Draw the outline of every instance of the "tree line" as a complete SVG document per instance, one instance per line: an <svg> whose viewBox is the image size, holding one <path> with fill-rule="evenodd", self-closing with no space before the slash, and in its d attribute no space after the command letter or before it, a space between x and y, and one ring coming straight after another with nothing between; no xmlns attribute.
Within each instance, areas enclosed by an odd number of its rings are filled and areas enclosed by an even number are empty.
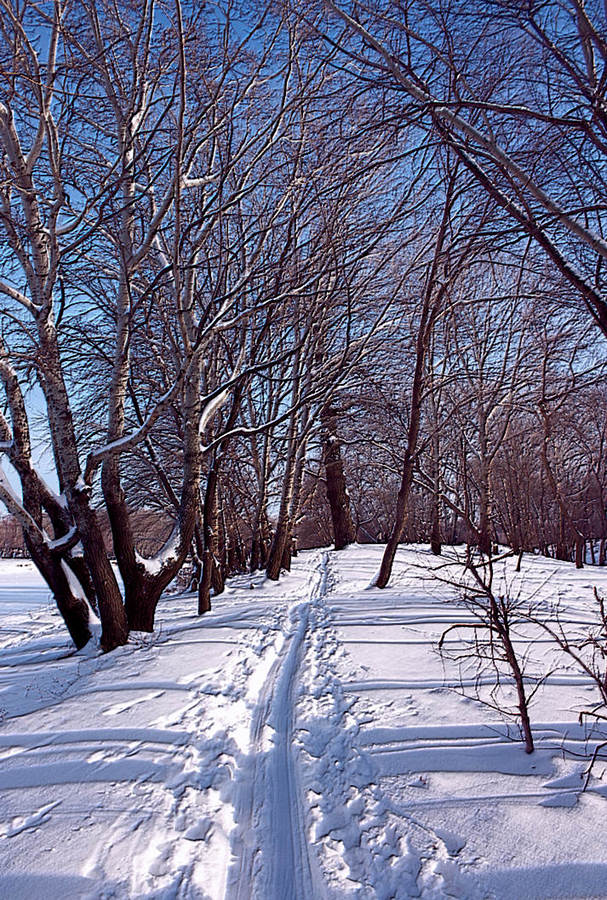
<svg viewBox="0 0 607 900"><path fill-rule="evenodd" d="M0 418L0 449L11 476L0 471L0 499L21 526L28 552L48 583L76 646L88 642L90 606L99 613L105 651L125 643L131 630L153 630L157 603L170 582L187 566L202 614L231 571L263 568L273 580L289 567L298 532L307 529L340 549L357 538L388 543L377 583L387 585L397 544L405 536L440 543L464 539L489 555L495 543L605 563L605 413L604 185L606 52L601 12L572 1L544 4L464 4L318 5L303 12L282 4L116 3L1 1L0 101L0 374L4 395ZM36 461L35 425L43 416L57 485L49 485ZM169 526L152 551L137 524L152 510ZM516 67L502 48L525 55ZM107 519L112 548L102 538Z"/></svg>

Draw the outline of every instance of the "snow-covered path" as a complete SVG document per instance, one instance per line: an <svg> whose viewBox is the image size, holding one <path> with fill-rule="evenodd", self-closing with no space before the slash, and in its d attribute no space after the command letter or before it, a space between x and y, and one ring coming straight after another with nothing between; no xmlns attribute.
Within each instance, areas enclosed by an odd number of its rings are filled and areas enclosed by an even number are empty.
<svg viewBox="0 0 607 900"><path fill-rule="evenodd" d="M588 792L582 793L584 757L607 736L600 728L578 724L578 708L594 702L594 688L580 672L558 665L538 693L531 715L538 749L531 757L523 752L515 725L452 689L475 680L435 654L436 642L447 625L467 620L449 588L428 574L435 561L422 548L399 550L395 581L385 592L369 588L379 562L381 547L353 547L340 554L313 550L298 557L291 574L275 585L258 576L234 578L212 613L199 620L191 596L165 600L159 613L159 631L107 656L72 652L56 615L48 607L4 617L0 631L0 900L79 898L314 900L341 898L564 898L607 897L607 853L602 836L606 793L600 760ZM530 557L517 584L505 573L509 586L544 603L560 595L572 622L590 618L593 585L607 593L607 573ZM552 648L519 635L535 666L547 664Z"/></svg>
<svg viewBox="0 0 607 900"><path fill-rule="evenodd" d="M253 896L278 897L310 897L321 896L322 887L310 856L306 824L306 811L298 769L297 750L294 744L294 722L298 696L298 675L310 641L311 612L327 594L327 553L323 553L316 565L316 572L307 598L296 603L289 609L289 620L282 645L261 690L252 715L250 748L251 764L247 771L246 782L242 778L234 807L238 829L232 849L234 861L228 896L239 900Z"/></svg>

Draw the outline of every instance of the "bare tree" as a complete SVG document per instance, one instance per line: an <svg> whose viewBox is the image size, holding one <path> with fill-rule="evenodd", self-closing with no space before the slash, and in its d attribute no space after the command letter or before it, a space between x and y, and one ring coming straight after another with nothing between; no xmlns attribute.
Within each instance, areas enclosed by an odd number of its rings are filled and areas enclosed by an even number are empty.
<svg viewBox="0 0 607 900"><path fill-rule="evenodd" d="M489 700L478 697L502 713L508 713L503 696L503 678L506 673L513 679L516 693L516 708L526 752L531 753L535 750L529 714L529 704L542 679L536 679L534 686L530 691L525 673L525 664L517 648L516 628L529 618L525 602L506 593L499 593L494 590L495 562L506 557L487 558L482 555L476 558L473 550L467 547L461 586L463 603L472 615L473 621L453 624L443 632L438 646L440 651L461 662L464 666L471 665L477 669L476 680L480 686L482 673L487 667L495 678ZM462 646L446 650L445 641L450 634L458 632L462 635L472 630L472 639L468 641L462 637Z"/></svg>
<svg viewBox="0 0 607 900"><path fill-rule="evenodd" d="M406 98L409 108L402 104L402 127L421 118L438 138L446 144L483 189L521 231L539 245L557 271L571 284L598 327L607 335L607 305L604 294L604 264L607 257L607 245L603 239L605 182L598 162L607 153L604 79L600 71L605 59L605 14L598 5L590 9L580 0L517 4L495 2L488 17L484 4L448 4L439 11L425 5L397 2L381 8L357 4L352 8L329 0L328 7L349 27L354 43L341 42L358 75L362 70L371 90L393 90ZM527 86L523 99L520 84Z"/></svg>
<svg viewBox="0 0 607 900"><path fill-rule="evenodd" d="M58 479L79 538L94 588L103 627L102 644L108 650L127 640L128 628L121 595L105 549L88 487L84 482L67 381L62 362L58 326L61 317L57 306L61 293L61 268L66 258L80 242L74 233L81 218L72 210L65 170L63 123L75 117L73 96L61 89L65 65L58 51L64 28L64 8L55 3L51 21L33 5L27 4L22 11L9 3L2 3L2 27L9 57L3 73L4 100L0 106L0 144L2 151L1 223L5 237L5 276L0 282L0 294L5 300L4 316L25 339L28 355L45 398ZM25 504L32 487L23 483L27 478L23 455L30 452L25 439L17 452ZM37 50L28 27L41 28L46 37L44 56ZM17 393L13 391L13 430L20 430ZM13 369L8 375L11 380L17 371Z"/></svg>

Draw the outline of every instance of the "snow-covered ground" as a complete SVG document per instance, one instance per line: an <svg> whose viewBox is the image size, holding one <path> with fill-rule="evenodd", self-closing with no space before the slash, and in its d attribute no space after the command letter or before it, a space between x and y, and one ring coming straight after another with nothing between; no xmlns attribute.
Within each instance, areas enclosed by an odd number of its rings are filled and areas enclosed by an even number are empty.
<svg viewBox="0 0 607 900"><path fill-rule="evenodd" d="M51 604L51 596L47 586L31 561L22 559L0 559L0 629L5 618L33 611L39 607Z"/></svg>
<svg viewBox="0 0 607 900"><path fill-rule="evenodd" d="M444 564L419 547L399 550L392 587L384 591L368 588L378 568L382 547L354 547L339 554L311 550L299 556L290 575L273 585L260 576L234 578L212 613L197 619L193 597L168 598L160 607L158 632L106 656L72 652L59 618L49 605L6 606L10 574L2 570L0 620L0 899L77 898L320 900L324 898L607 898L607 849L604 838L607 786L599 757L587 790L582 792L587 755L606 737L595 724L579 725L578 711L597 703L596 687L565 660L558 661L545 637L529 645L527 633L520 633L519 648L529 650L531 672L553 671L535 696L531 711L537 751L526 756L514 723L452 689L473 690L475 675L436 654L437 639L452 624L471 620L451 589L428 571ZM534 558L524 558L520 577L507 560L503 580L511 594L531 599L540 612L560 596L564 618L580 627L592 618L594 585L607 594L607 572ZM16 585L24 587L26 572L21 569Z"/></svg>

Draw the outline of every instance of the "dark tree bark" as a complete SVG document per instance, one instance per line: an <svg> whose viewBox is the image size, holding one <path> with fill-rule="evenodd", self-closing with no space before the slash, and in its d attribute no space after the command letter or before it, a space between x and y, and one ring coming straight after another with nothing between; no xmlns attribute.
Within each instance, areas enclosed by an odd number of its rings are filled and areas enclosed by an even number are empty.
<svg viewBox="0 0 607 900"><path fill-rule="evenodd" d="M323 460L325 471L326 494L330 509L333 528L335 550L342 550L357 539L351 513L350 501L347 489L340 443L337 433L337 417L335 411L329 407L323 415Z"/></svg>
<svg viewBox="0 0 607 900"><path fill-rule="evenodd" d="M287 471L282 493L281 502L277 524L269 554L266 575L271 580L278 580L281 569L290 570L294 536L294 527L299 506L305 456L306 440L304 436L300 436L297 448L287 461Z"/></svg>
<svg viewBox="0 0 607 900"><path fill-rule="evenodd" d="M382 560L376 582L377 587L384 588L389 581L397 548L402 536L406 522L409 496L413 479L421 417L426 357L433 329L447 286L438 280L438 272L448 228L453 191L455 183L455 174L452 174L448 187L441 221L436 239L432 261L426 283L420 320L417 332L416 343L415 367L411 392L410 415L407 433L407 445L403 462L401 482L397 497L394 524Z"/></svg>
<svg viewBox="0 0 607 900"><path fill-rule="evenodd" d="M109 518L116 557L123 581L125 594L124 605L128 630L153 632L156 608L162 593L180 569L189 551L196 527L199 498L200 463L200 441L198 424L200 420L200 361L195 357L190 376L185 382L182 410L183 424L183 476L176 521L172 533L161 552L158 566L154 572L137 555L130 513L121 483L118 457L110 456L104 460L102 471L102 487ZM111 441L121 436L119 431L108 436ZM121 427L121 417L117 416L117 422Z"/></svg>
<svg viewBox="0 0 607 900"><path fill-rule="evenodd" d="M508 616L504 609L500 610L496 598L491 594L490 601L491 625L501 640L505 656L513 674L517 692L517 704L520 716L526 753L531 754L534 750L534 745L528 709L529 703L526 693L523 675L511 637Z"/></svg>
<svg viewBox="0 0 607 900"><path fill-rule="evenodd" d="M203 540L202 571L198 591L198 614L202 615L211 609L211 588L216 597L225 590L225 578L223 569L219 562L219 469L222 456L228 445L229 439L222 440L214 453L206 484L202 513L202 536ZM244 386L241 382L234 390L230 411L225 424L225 432L231 432L237 420L243 395ZM226 550L227 537L225 523L223 521L223 545ZM229 559L227 560L228 571L232 571Z"/></svg>
<svg viewBox="0 0 607 900"><path fill-rule="evenodd" d="M49 317L38 322L40 345L40 375L49 415L49 424L57 461L60 486L65 492L69 508L81 540L86 561L96 593L102 627L101 648L107 652L125 643L128 639L128 623L120 591L105 548L102 532L95 512L90 506L90 487L83 482L75 433L67 390L63 375L55 327Z"/></svg>
<svg viewBox="0 0 607 900"><path fill-rule="evenodd" d="M281 568L288 568L290 564L290 548L296 511L298 506L306 444L305 426L300 428L301 422L306 413L297 409L297 402L300 396L301 378L301 353L299 349L295 356L293 367L293 384L291 394L292 408L289 420L285 457L285 469L279 511L276 526L268 556L266 575L269 580L279 580Z"/></svg>
<svg viewBox="0 0 607 900"><path fill-rule="evenodd" d="M264 506L258 513L255 520L251 545L250 564L249 569L251 573L263 568L267 565L269 548L271 543L271 530L267 515L265 511L265 499Z"/></svg>
<svg viewBox="0 0 607 900"><path fill-rule="evenodd" d="M478 548L483 555L490 556L492 547L492 539L490 527L490 506L489 473L485 470L485 466L481 465L479 492L479 505L480 509L478 531Z"/></svg>
<svg viewBox="0 0 607 900"><path fill-rule="evenodd" d="M90 626L89 605L85 600L73 593L69 580L63 568L61 559L51 553L39 543L34 541L26 534L25 543L32 560L45 579L51 589L59 611L63 618L69 633L77 649L84 647L91 638Z"/></svg>
<svg viewBox="0 0 607 900"><path fill-rule="evenodd" d="M286 545L290 538L290 524L288 518L288 498L284 500L284 492L277 524L268 556L268 560L266 570L266 576L271 580L277 581L284 561ZM292 487L293 474L289 474L287 488L290 494Z"/></svg>
<svg viewBox="0 0 607 900"><path fill-rule="evenodd" d="M208 473L203 508L203 532L204 548L202 556L202 572L198 592L198 614L201 615L211 610L211 589L213 585L214 572L218 567L217 562L218 540L217 478L217 469L214 465Z"/></svg>
<svg viewBox="0 0 607 900"><path fill-rule="evenodd" d="M3 342L0 339L0 380L3 385L11 414L12 430L0 411L0 439L9 447L8 456L20 479L22 494L21 506L1 479L0 496L20 523L28 553L49 587L77 649L86 645L91 636L89 624L89 605L72 587L65 567L71 568L78 578L78 568L83 565L82 577L77 579L81 586L86 582L84 576L88 576L88 569L81 559L70 559L71 547L78 541L78 535L72 527L69 513L51 493L37 474L31 463L31 443L28 419L23 394L15 371L9 362ZM43 527L43 509L49 516L56 540L73 533L71 540L53 551Z"/></svg>
<svg viewBox="0 0 607 900"><path fill-rule="evenodd" d="M432 500L432 518L430 542L431 552L435 555L442 555L442 544L440 522L440 509L439 505L440 501L437 493L433 493Z"/></svg>
<svg viewBox="0 0 607 900"><path fill-rule="evenodd" d="M435 555L441 555L442 551L441 520L440 475L440 445L439 430L437 426L437 416L435 416L435 421L431 443L432 482L431 497L431 527L430 542L431 552Z"/></svg>

